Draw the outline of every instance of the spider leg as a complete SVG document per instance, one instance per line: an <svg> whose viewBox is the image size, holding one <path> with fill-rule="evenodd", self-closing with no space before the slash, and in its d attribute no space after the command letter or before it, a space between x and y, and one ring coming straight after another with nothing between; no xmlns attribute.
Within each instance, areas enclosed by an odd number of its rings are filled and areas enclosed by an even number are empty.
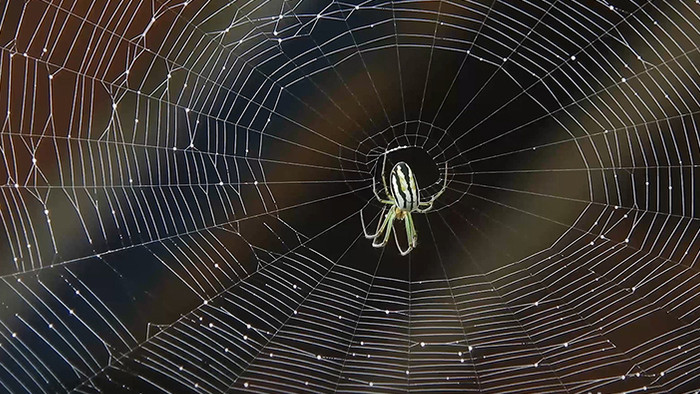
<svg viewBox="0 0 700 394"><path fill-rule="evenodd" d="M445 163L445 171L443 183L442 187L436 194L432 196L430 200L423 202L419 202L419 206L425 206L427 207L421 210L416 211L420 213L425 213L431 209L435 200L441 196L445 192L447 188L447 173L448 165L447 167L447 160Z"/></svg>
<svg viewBox="0 0 700 394"><path fill-rule="evenodd" d="M422 209L418 209L414 212L422 213L426 213L432 209L433 205L433 203L431 202L429 203L428 203L426 208Z"/></svg>
<svg viewBox="0 0 700 394"><path fill-rule="evenodd" d="M387 185L385 177L385 169L387 156L385 151L382 167L382 171L381 173L384 190L387 196L391 198L391 194Z"/></svg>
<svg viewBox="0 0 700 394"><path fill-rule="evenodd" d="M390 236L393 225L393 223L395 216L395 210L391 209L387 215L381 228L378 232L378 234L373 241L372 246L377 248L384 247L387 243ZM376 242L380 235L383 230L384 232L384 240L380 243Z"/></svg>
<svg viewBox="0 0 700 394"><path fill-rule="evenodd" d="M386 221L386 217L384 217L384 211L386 211L386 207L383 207L382 210L379 215L379 220L377 223L377 228L375 233L371 234L367 232L367 226L365 223L365 218L363 212L362 214L363 209L360 209L360 222L362 222L362 232L365 233L365 238L370 239L376 237L378 233L379 235L379 229L382 224L382 222Z"/></svg>
<svg viewBox="0 0 700 394"><path fill-rule="evenodd" d="M405 223L408 246L405 250L401 248L400 244L398 239L397 232L394 232L394 237L397 247L399 251L402 256L406 256L408 254L412 251L414 247L415 239L414 229L409 215L408 213L405 219Z"/></svg>
<svg viewBox="0 0 700 394"><path fill-rule="evenodd" d="M414 247L418 246L417 245L417 233L411 214L409 213L411 212L407 213L407 219L410 223L411 233L412 237L411 240L411 245Z"/></svg>
<svg viewBox="0 0 700 394"><path fill-rule="evenodd" d="M364 235L367 239L371 239L375 238L379 235L381 230L386 223L386 217L384 214L386 210L386 206L384 206L380 214L380 218L377 224L376 232L373 234L369 234L363 216L363 209L360 210L360 216L363 229Z"/></svg>
<svg viewBox="0 0 700 394"><path fill-rule="evenodd" d="M375 183L373 178L372 180L373 192L378 201L384 204L394 204L394 202L390 200L386 200L381 198L376 189L376 181ZM391 196L387 194L387 195L391 200Z"/></svg>

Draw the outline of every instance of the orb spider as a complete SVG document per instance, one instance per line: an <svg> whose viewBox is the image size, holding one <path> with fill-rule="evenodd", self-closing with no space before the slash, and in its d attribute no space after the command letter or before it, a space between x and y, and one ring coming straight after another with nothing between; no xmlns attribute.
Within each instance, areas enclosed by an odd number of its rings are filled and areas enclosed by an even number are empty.
<svg viewBox="0 0 700 394"><path fill-rule="evenodd" d="M404 220L407 236L408 246L404 251L401 247L395 230L394 237L399 253L404 256L411 252L417 245L417 233L415 229L411 213L426 213L431 210L435 201L447 188L447 162L445 162L445 172L442 189L427 201L420 201L419 187L415 175L406 162L399 162L392 169L390 175L390 182L391 188L387 187L385 176L386 160L386 152L383 161L381 174L384 191L388 199L384 199L377 193L376 182L372 179L373 192L378 201L385 205L382 210L375 234L369 234L363 216L362 209L360 215L365 237L373 240L372 246L378 248L383 247L388 243L394 220Z"/></svg>

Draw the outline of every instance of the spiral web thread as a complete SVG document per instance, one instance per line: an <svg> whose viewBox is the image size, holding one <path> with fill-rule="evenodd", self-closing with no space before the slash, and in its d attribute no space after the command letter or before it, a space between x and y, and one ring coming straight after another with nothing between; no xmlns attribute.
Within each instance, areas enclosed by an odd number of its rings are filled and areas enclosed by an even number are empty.
<svg viewBox="0 0 700 394"><path fill-rule="evenodd" d="M552 392L697 390L700 363L697 194L698 124L699 5L690 1L401 1L397 2L207 1L8 1L0 17L0 103L4 107L0 137L0 254L0 386L8 392L103 391L111 390L224 392L251 391L525 391ZM330 210L336 200L359 194L371 205L372 161L392 140L428 149L439 166L447 160L452 198L420 228L422 247L430 248L444 278L420 280L378 274L390 250L376 250L369 271L353 264L367 251L355 209L318 229L303 229L285 214L301 209ZM458 221L480 235L485 231L466 214L470 198L561 226L561 235L548 248L495 269L476 258L453 224ZM584 197L488 182L496 173L581 174L588 180ZM530 99L542 114L466 148L460 143L515 100ZM578 168L530 167L488 171L478 164L524 154L536 159L561 146L574 146L584 160ZM552 121L570 137L480 156L481 148L496 145L530 123ZM458 111L443 110L467 62L478 62L491 71L472 99ZM429 57L417 118L407 110L407 65L399 61L412 48ZM575 221L566 222L493 197L495 193L527 196L544 205L555 199L579 208ZM493 79L510 77L518 87L482 118L463 123ZM429 110L430 74L440 71L439 53L450 53L462 61L435 109ZM401 82L399 100L385 92L370 59L375 52L394 52L398 62L386 66ZM349 224L353 231L332 254L322 250L322 242ZM442 265L455 257L476 268L477 274L454 275ZM361 78L374 106L358 93L353 78ZM189 294L185 305L167 305L170 295ZM160 308L177 313L175 319L161 320ZM295 189L312 191L294 198ZM409 256L408 267L422 262ZM332 78L336 91L323 84Z"/></svg>

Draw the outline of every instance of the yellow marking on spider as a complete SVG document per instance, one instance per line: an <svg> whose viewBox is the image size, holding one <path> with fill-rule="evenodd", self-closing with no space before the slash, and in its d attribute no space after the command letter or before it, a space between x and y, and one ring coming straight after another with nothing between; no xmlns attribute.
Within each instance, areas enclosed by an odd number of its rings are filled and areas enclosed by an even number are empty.
<svg viewBox="0 0 700 394"><path fill-rule="evenodd" d="M395 208L396 211L395 216L397 220L402 220L406 217L407 213L408 212L399 208Z"/></svg>
<svg viewBox="0 0 700 394"><path fill-rule="evenodd" d="M417 245L418 237L412 217L412 213L426 213L432 210L434 201L447 190L447 161L445 165L442 188L427 201L420 201L420 197L417 182L410 167L405 162L398 162L390 172L391 188L387 187L385 171L387 157L385 152L382 165L381 174L386 200L379 195L376 188L376 182L372 179L372 191L379 202L390 206L382 208L383 218L377 222L376 231L372 234L368 233L362 209L359 212L365 238L372 240L372 246L376 248L384 247L388 242L392 232L392 228L395 220L405 221L407 245L406 249L402 248L397 235L397 231L393 231L394 239L400 254L404 256L411 252ZM407 181L406 176L402 170L401 166L405 167L411 179ZM417 201L412 201L410 205L403 199L408 198L412 199L417 196ZM407 191L410 181L411 195L406 195ZM403 209L399 204L399 200L404 205ZM402 186L399 191L398 183Z"/></svg>
<svg viewBox="0 0 700 394"><path fill-rule="evenodd" d="M417 190L417 188L414 181L415 177L410 173L409 174L409 178L410 186L411 190Z"/></svg>
<svg viewBox="0 0 700 394"><path fill-rule="evenodd" d="M406 177L400 167L398 167L397 170L398 177L401 188L402 191L405 192L407 191L408 185L406 181Z"/></svg>

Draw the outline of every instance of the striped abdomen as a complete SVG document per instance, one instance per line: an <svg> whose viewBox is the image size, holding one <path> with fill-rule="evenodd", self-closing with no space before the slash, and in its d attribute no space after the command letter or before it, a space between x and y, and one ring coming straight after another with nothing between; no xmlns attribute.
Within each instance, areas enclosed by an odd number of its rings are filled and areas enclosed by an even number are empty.
<svg viewBox="0 0 700 394"><path fill-rule="evenodd" d="M418 209L419 199L419 191L417 181L415 175L408 165L404 162L398 162L393 168L390 175L389 184L390 182L389 188L398 208L410 212Z"/></svg>

